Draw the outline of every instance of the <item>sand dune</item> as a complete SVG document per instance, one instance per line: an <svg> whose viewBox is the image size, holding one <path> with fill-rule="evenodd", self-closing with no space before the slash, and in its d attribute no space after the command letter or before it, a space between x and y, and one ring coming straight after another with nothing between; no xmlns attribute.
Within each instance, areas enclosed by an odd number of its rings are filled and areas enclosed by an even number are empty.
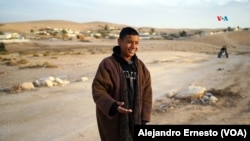
<svg viewBox="0 0 250 141"><path fill-rule="evenodd" d="M26 21L20 22L4 23L0 23L0 31L11 32L25 33L30 32L31 29L36 30L43 28L50 27L55 28L70 29L80 31L84 31L92 29L92 30L97 29L99 29L101 25L102 26L108 25L110 27L123 28L121 27L128 26L132 26L139 29L139 28L143 31L150 31L150 29L154 28L156 32L176 33L177 33L184 30L187 32L194 32L198 30L207 31L211 31L222 30L220 29L208 29L210 28L204 29L179 29L165 28L145 27L136 27L132 25L127 25L118 23L114 23L99 21L95 21L80 23L71 21L59 20L42 20L40 21Z"/></svg>

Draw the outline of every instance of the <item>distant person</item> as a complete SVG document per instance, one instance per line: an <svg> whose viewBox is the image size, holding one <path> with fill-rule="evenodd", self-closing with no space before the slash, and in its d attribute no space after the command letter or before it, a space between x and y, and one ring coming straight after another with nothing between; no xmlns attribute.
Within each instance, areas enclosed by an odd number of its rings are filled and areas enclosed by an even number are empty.
<svg viewBox="0 0 250 141"><path fill-rule="evenodd" d="M0 42L0 53L1 51L6 52L5 44L2 42Z"/></svg>
<svg viewBox="0 0 250 141"><path fill-rule="evenodd" d="M222 48L221 48L219 53L218 54L218 58L222 58L220 57L224 56L227 58L228 58L227 45L223 45Z"/></svg>
<svg viewBox="0 0 250 141"><path fill-rule="evenodd" d="M139 48L139 34L134 28L126 27L121 30L118 40L118 45L113 47L113 54L103 59L100 63L93 81L92 86L92 93L93 99L96 105L96 115L99 133L100 137L102 141L132 141L133 139L134 125L144 125L149 122L151 117L152 103L152 94L151 79L150 72L142 61L137 57L136 53Z"/></svg>

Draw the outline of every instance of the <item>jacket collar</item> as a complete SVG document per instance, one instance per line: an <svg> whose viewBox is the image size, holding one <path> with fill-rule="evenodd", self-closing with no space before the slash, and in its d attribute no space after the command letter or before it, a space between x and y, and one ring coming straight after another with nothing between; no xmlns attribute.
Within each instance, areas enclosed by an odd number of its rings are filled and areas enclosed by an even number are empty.
<svg viewBox="0 0 250 141"><path fill-rule="evenodd" d="M112 56L116 58L117 61L123 64L128 64L131 63L125 60L125 59L121 57L121 50L120 46L114 46L113 48L113 52ZM135 62L137 59L136 53L132 58L132 62Z"/></svg>

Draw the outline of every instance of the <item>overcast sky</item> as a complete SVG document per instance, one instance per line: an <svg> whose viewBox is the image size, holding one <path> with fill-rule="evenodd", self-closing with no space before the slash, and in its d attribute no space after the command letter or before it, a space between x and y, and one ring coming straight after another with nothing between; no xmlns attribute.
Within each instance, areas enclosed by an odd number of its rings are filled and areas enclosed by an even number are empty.
<svg viewBox="0 0 250 141"><path fill-rule="evenodd" d="M166 28L223 28L240 26L241 27L250 27L250 0L0 0L0 23L41 20L66 20L81 23L95 21L101 21L134 26L144 26ZM218 21L217 16L226 17L228 21Z"/></svg>

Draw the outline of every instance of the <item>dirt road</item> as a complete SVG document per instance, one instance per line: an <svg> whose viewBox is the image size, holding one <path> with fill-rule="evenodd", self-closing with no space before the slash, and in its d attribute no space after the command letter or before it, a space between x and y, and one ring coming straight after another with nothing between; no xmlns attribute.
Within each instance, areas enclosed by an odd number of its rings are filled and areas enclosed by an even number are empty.
<svg viewBox="0 0 250 141"><path fill-rule="evenodd" d="M182 106L178 106L166 113L154 113L150 124L190 124L194 123L203 124L250 124L250 118L249 76L250 58L247 56L232 55L229 59L224 58L218 59L217 56L197 53L163 51L147 52L139 52L138 54L148 67L151 72L155 105L159 104L159 99L164 99L166 94L172 89L181 89L186 87L191 84L203 86L209 89L211 88L222 89L229 86L235 91L239 91L242 98L232 99L229 97L221 97L217 106L209 106L194 105L187 103L182 104ZM99 139L95 117L95 106L92 99L91 90L91 83L97 66L100 60L108 54L98 54L87 56L89 60L83 65L88 67L83 74L88 74L89 80L82 82L73 82L63 87L45 88L40 88L33 91L29 91L18 94L14 94L0 95L0 140L3 141L58 141L75 141L86 140L98 141ZM83 66L77 66L75 61L66 72L77 76L83 73L81 69ZM225 102L231 99L231 103ZM71 57L71 60L78 60ZM26 74L29 75L28 69Z"/></svg>

